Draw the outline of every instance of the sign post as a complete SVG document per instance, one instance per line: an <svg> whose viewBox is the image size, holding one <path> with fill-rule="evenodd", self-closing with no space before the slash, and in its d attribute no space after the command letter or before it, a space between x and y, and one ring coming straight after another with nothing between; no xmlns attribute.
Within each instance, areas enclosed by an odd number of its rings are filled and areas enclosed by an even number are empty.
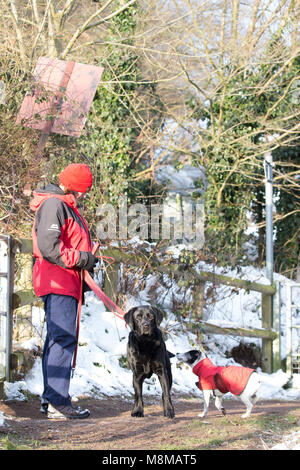
<svg viewBox="0 0 300 470"><path fill-rule="evenodd" d="M41 160L48 136L53 133L79 137L87 120L87 116L104 69L98 66L83 64L71 61L64 61L53 58L40 57L34 71L34 82L32 88L32 93L28 93L24 99L18 115L16 123L28 127L41 130L41 134L36 153L33 169L28 176L34 175ZM30 182L24 192L30 194Z"/></svg>
<svg viewBox="0 0 300 470"><path fill-rule="evenodd" d="M272 285L273 281L273 263L274 265L273 256L273 161L271 152L266 152L264 161L265 169L265 205L266 217L266 275Z"/></svg>

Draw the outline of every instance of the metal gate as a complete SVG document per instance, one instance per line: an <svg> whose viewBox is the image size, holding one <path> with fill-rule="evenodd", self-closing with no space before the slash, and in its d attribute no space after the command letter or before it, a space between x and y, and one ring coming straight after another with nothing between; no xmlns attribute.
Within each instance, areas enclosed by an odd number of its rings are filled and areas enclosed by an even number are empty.
<svg viewBox="0 0 300 470"><path fill-rule="evenodd" d="M0 234L0 380L5 378L8 382L10 378L10 373L11 341L11 280L10 260L11 248L11 238L7 235Z"/></svg>
<svg viewBox="0 0 300 470"><path fill-rule="evenodd" d="M286 371L291 377L296 373L300 373L300 284L298 283L290 282L285 284L286 294Z"/></svg>

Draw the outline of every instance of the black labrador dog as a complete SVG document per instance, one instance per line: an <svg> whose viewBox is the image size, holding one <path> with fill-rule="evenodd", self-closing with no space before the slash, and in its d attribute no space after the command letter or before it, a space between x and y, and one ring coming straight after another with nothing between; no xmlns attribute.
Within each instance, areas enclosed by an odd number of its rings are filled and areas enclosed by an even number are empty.
<svg viewBox="0 0 300 470"><path fill-rule="evenodd" d="M150 378L154 373L158 375L162 390L162 396L164 415L169 418L175 417L174 408L171 399L170 394L172 383L172 377L170 359L174 355L166 350L166 346L161 331L158 326L163 319L163 314L158 308L150 306L139 306L131 309L125 314L124 319L131 329L128 340L127 349L127 355L128 363L133 373L133 385L135 393L135 404L130 416L137 417L144 417L144 406L142 392L143 383L146 378Z"/></svg>

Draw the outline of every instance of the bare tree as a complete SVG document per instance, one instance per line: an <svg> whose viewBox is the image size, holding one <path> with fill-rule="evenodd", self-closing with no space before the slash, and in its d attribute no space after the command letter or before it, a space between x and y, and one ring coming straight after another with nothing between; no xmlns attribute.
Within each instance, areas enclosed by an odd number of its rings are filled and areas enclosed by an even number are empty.
<svg viewBox="0 0 300 470"><path fill-rule="evenodd" d="M19 50L23 65L30 64L35 59L37 54L45 53L50 56L65 59L75 47L84 47L84 42L89 37L94 38L101 37L100 27L129 7L135 0L122 1L118 3L114 0L108 0L103 4L99 5L90 1L70 0L48 0L42 1L32 0L16 2L15 0L0 0L2 15L9 18L15 31ZM7 24L9 30L11 25Z"/></svg>
<svg viewBox="0 0 300 470"><path fill-rule="evenodd" d="M219 168L228 173L221 182L215 181L216 203L221 206L225 186L229 183L231 175L238 172L248 172L249 179L254 184L261 183L255 171L249 171L249 160L253 168L260 167L263 153L284 145L293 145L299 137L299 108L287 107L286 112L274 117L286 96L280 95L270 103L264 113L258 116L245 107L244 114L239 116L239 125L257 120L260 126L240 135L236 132L237 124L228 125L226 111L229 96L238 97L244 94L244 99L258 100L273 89L276 97L276 80L286 72L299 54L299 3L295 0L175 0L148 2L140 1L141 11L137 29L134 37L109 40L106 33L110 20L133 4L134 0L95 2L88 0L0 0L0 9L2 28L0 34L8 58L7 65L19 60L18 76L32 70L38 55L53 56L64 59L91 61L100 56L104 66L109 68L109 47L113 45L129 51L135 51L143 69L142 83L155 84L165 115L165 124L159 133L156 125L154 133L143 94L137 96L135 109L143 122L140 136L148 143L137 158L142 158L144 154L150 154L149 167L133 178L152 178L156 167L170 154L177 160L197 162L202 165L206 164L211 147L223 149L235 156L233 165ZM261 75L260 81L245 89L243 85L248 73L257 69L265 63L278 65L275 73L267 76ZM275 174L277 184L284 183L288 177L291 185L299 185L298 180L294 177L299 168L293 167L282 176L279 172ZM297 77L291 76L285 87L285 95L297 94L299 89ZM266 52L267 45L273 35L280 36L286 47L277 46ZM121 76L116 76L110 81L120 83L126 94L126 80ZM265 135L276 136L271 142L260 138L262 128ZM20 87L15 97L21 99ZM164 133L168 127L169 131L167 140ZM247 150L238 154L237 148ZM218 110L213 106L218 101ZM132 112L132 120L137 117Z"/></svg>
<svg viewBox="0 0 300 470"><path fill-rule="evenodd" d="M0 16L1 22L0 39L2 44L0 78L6 85L6 94L5 105L0 107L1 135L1 176L0 191L1 195L0 220L3 230L22 231L30 229L31 219L28 203L21 192L30 168L34 166L37 171L31 184L32 189L38 180L49 171L49 161L54 161L59 149L51 139L47 148L48 152L42 160L35 159L37 142L40 134L33 130L16 126L16 117L26 92L30 92L32 85L32 74L38 57L43 56L101 65L107 70L112 69L110 62L111 52L107 34L113 20L130 6L134 4L136 0L109 0L100 3L89 0L0 0ZM130 108L131 118L143 122L143 101L142 97ZM101 84L111 91L114 82L119 84L125 97L127 87L122 85L122 76L115 76L111 80ZM70 146L74 152L74 146L71 141ZM148 127L145 120L144 127Z"/></svg>
<svg viewBox="0 0 300 470"><path fill-rule="evenodd" d="M287 96L294 95L299 97L299 76L291 74L287 79L283 94L278 92L278 97L269 102L264 112L255 116L250 106L239 117L239 125L258 120L259 126L246 133L239 135L234 132L235 128L226 122L226 109L229 96L239 96L244 93L244 100L259 101L267 92L276 95L277 79L287 72L300 53L299 28L300 7L296 0L256 0L247 2L223 0L206 1L188 0L170 0L167 4L159 1L148 7L148 17L147 26L139 31L135 39L135 46L140 51L149 79L157 82L160 96L164 104L167 118L173 120L172 129L176 124L178 131L169 136L169 152L181 154L184 159L189 154L191 161L195 155L195 143L198 142L198 160L205 164L205 150L212 145L219 147L225 142L228 150L235 154L237 145L245 150L232 168L228 169L228 177L234 171L242 171L250 159L257 165L261 166L261 157L266 151L270 151L284 145L294 145L299 139L299 106L287 107L285 113L276 113ZM246 82L247 74L254 73L266 64L274 66L274 73L265 75L261 72L260 78L251 88ZM218 187L218 201L222 199L222 189L227 181ZM298 184L293 175L297 168L291 168L291 182ZM272 135L273 139L259 139L262 133L266 136ZM187 99L194 100L194 106L187 106ZM209 127L205 124L208 118L213 125ZM180 128L182 132L182 141L178 137ZM193 139L185 139L188 132ZM218 112L213 106L218 101ZM280 180L279 172L276 176L276 182ZM273 48L268 47L273 40ZM199 115L194 111L197 106ZM256 177L250 174L254 182ZM280 38L276 44L275 38Z"/></svg>
<svg viewBox="0 0 300 470"><path fill-rule="evenodd" d="M209 209L219 212L219 228L225 229L223 208L238 208L245 213L253 203L260 204L263 216L264 199L253 200L253 193L263 188L264 178L263 156L267 152L275 152L283 148L290 149L299 146L300 127L299 120L300 86L299 61L300 46L299 35L300 6L295 0L255 0L251 1L227 0L200 1L194 0L170 0L167 4L159 1L148 6L148 21L136 36L134 45L140 52L149 78L157 82L159 95L164 105L166 120L166 126L156 138L158 149L164 144L164 151L156 152L156 156L148 170L149 178L167 155L175 162L190 162L206 167L211 190L209 194L214 207ZM273 171L277 194L287 193L294 196L295 206L275 213L275 222L299 215L299 159L295 161L277 158ZM231 232L238 248L238 235L244 228L242 217ZM300 233L296 230L291 236L291 241L296 240ZM236 193L236 199L229 199L229 192ZM261 218L259 225L262 229L265 223ZM146 171L136 177L145 177Z"/></svg>

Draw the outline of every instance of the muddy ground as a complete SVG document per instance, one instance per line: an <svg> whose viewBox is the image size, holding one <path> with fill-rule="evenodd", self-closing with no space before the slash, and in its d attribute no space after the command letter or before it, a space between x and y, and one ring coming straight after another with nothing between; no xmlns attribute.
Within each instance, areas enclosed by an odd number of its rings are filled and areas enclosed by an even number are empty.
<svg viewBox="0 0 300 470"><path fill-rule="evenodd" d="M180 450L268 450L282 440L283 436L300 428L300 401L259 401L255 407L250 418L245 420L241 418L244 408L241 402L235 399L226 399L224 402L227 412L225 417L220 414L211 402L209 414L203 419L196 417L202 407L199 398L175 397L173 401L177 416L172 420L164 417L159 399L155 398L145 398L145 416L141 418L132 418L130 413L132 405L131 400L110 398L102 399L87 399L79 400L78 405L91 409L91 417L83 420L50 420L40 413L38 398L30 398L28 402L0 401L0 410L5 416L5 426L0 427L0 449L21 448L36 450Z"/></svg>

